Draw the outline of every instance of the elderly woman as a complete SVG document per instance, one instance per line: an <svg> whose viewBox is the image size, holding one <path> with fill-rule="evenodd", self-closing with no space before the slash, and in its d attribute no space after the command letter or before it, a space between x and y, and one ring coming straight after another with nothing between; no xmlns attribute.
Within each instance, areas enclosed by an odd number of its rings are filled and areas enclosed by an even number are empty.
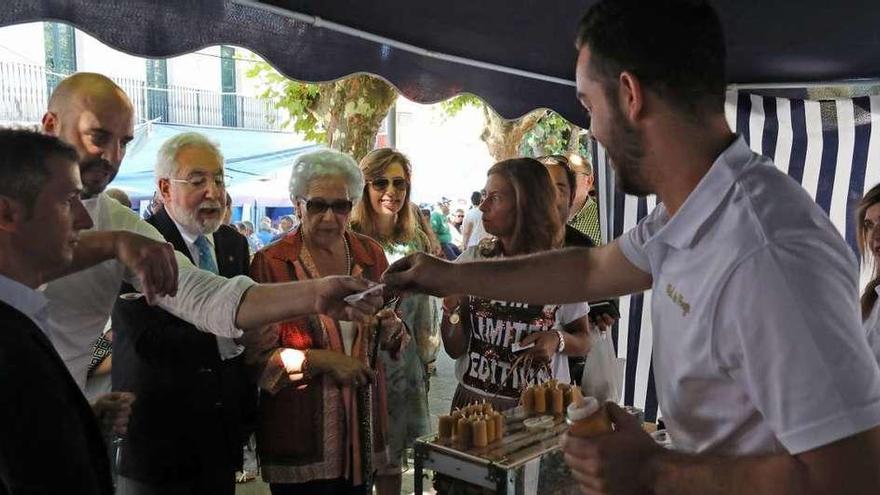
<svg viewBox="0 0 880 495"><path fill-rule="evenodd" d="M315 315L272 326L259 333L259 342L247 342L247 356L261 388L260 417L257 434L257 448L261 461L262 474L273 494L297 493L364 494L368 492L372 474L387 463L386 444L387 426L384 415L387 405L383 369L372 370L369 365L374 348L375 329L381 324L382 347L396 357L405 345L405 334L402 322L389 310L382 310L370 323L338 321L324 315ZM355 161L343 153L326 150L302 155L294 164L290 182L290 194L302 224L255 255L251 267L251 277L260 282L283 282L339 275L361 276L376 282L388 264L381 247L373 240L348 230L350 212L361 196L364 181ZM304 374L286 375L281 347L305 350Z"/></svg>
<svg viewBox="0 0 880 495"><path fill-rule="evenodd" d="M869 343L876 359L880 362L880 304L878 304L878 294L880 294L880 184L877 184L868 191L858 205L856 214L857 238L864 266L871 271L871 278L861 297L861 308L864 328Z"/></svg>
<svg viewBox="0 0 880 495"><path fill-rule="evenodd" d="M377 487L379 495L400 494L401 470L406 464L406 451L418 437L427 433L429 423L427 393L427 366L434 361L439 345L439 299L413 293L404 297L399 306L399 312L416 344L409 347L399 361L393 361L384 356L388 374L389 420L393 427L389 433L390 460L389 469L379 472ZM369 152L361 161L360 166L366 179L363 194L366 199L356 206L352 216L352 230L378 240L391 262L415 252L432 250L430 227L425 230L421 225L416 206L411 204L411 165L406 156L392 149L384 148Z"/></svg>
<svg viewBox="0 0 880 495"><path fill-rule="evenodd" d="M461 296L447 298L444 302L444 316L441 332L446 352L456 360L456 374L459 384L453 399L452 409L477 401L491 402L497 409L502 410L517 406L523 387L553 379L569 384L570 379L567 356L586 355L589 348L587 315L589 310L587 303L538 306ZM485 198L479 206L485 231L495 237L482 240L479 245L468 248L455 262L461 262L528 254L561 247L563 239L563 230L556 205L556 190L546 169L540 162L530 158L521 158L498 162L488 171ZM516 353L513 349L513 343L532 348Z"/></svg>

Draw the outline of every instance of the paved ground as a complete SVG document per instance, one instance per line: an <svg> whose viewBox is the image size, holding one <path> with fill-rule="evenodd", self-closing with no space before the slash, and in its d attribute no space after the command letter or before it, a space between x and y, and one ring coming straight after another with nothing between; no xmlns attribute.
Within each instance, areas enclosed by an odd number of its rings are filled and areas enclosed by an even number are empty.
<svg viewBox="0 0 880 495"><path fill-rule="evenodd" d="M437 416L448 412L457 383L454 374L454 361L441 350L437 360L437 370L436 375L432 377L429 395L429 406L432 417L432 431L436 431ZM237 485L236 495L269 495L269 490L267 485L258 480L249 483ZM408 495L413 493L413 470L411 469L404 474L402 494ZM429 482L424 484L429 487Z"/></svg>

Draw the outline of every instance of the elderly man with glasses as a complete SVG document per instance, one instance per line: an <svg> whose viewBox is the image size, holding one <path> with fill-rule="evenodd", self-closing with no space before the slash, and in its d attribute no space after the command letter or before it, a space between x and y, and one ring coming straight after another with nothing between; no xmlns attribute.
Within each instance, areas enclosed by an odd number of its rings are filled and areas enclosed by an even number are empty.
<svg viewBox="0 0 880 495"><path fill-rule="evenodd" d="M115 356L112 374L114 389L133 392L138 398L138 408L119 453L119 494L161 493L165 490L187 488L186 493L234 493L234 472L241 467L242 445L250 432L245 426L254 413L256 405L256 389L248 384L243 365L243 347L230 338L211 335L161 309L146 305L142 300L123 297L114 308ZM226 203L223 158L217 146L199 133L182 133L166 141L159 151L156 166L157 187L165 206L147 220L176 248L201 269L226 277L247 275L249 255L247 240L231 227L222 224ZM128 285L122 293L135 291Z"/></svg>

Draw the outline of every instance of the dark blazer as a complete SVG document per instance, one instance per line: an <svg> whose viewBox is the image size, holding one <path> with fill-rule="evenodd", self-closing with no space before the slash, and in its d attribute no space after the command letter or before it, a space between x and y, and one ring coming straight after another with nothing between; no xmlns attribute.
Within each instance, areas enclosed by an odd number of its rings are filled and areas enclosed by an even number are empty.
<svg viewBox="0 0 880 495"><path fill-rule="evenodd" d="M0 302L0 494L112 494L113 490L106 447L91 408L49 340L32 320L7 304Z"/></svg>
<svg viewBox="0 0 880 495"><path fill-rule="evenodd" d="M242 356L226 361L220 359L215 336L198 330L190 324L157 307L148 306L144 299L128 300L120 298L115 305L112 318L114 330L112 380L114 390L135 392L136 396L127 436L120 454L119 473L127 477L150 483L182 481L203 470L231 473L241 468L243 442L252 430L256 405L256 389L246 378ZM247 274L249 263L247 239L230 227L222 226L214 234L215 254L220 275L227 277ZM189 249L173 221L163 208L148 220L176 249L192 260ZM122 293L135 292L131 286L123 286Z"/></svg>

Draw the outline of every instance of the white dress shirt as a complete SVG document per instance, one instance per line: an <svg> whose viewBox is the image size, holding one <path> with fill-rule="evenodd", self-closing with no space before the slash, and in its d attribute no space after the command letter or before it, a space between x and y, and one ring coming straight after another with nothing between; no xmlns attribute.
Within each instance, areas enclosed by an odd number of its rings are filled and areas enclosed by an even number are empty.
<svg viewBox="0 0 880 495"><path fill-rule="evenodd" d="M22 313L33 321L47 337L51 338L51 327L48 321L47 299L42 293L4 275L0 275L0 301L1 301Z"/></svg>
<svg viewBox="0 0 880 495"><path fill-rule="evenodd" d="M109 317L123 281L127 281L136 287L141 285L117 260L108 260L93 267L53 281L46 286L44 293L49 301L49 319L52 330L52 341L77 383L83 388L93 351L93 344L101 333ZM239 304L245 291L255 283L247 277L242 276L227 279L197 268L180 252L176 257L179 269L178 290L176 297L159 297L159 306L173 314L193 324L202 331L226 337L239 337L242 332L233 325ZM133 232L164 242L164 238L156 229L128 208L103 193L83 202L94 223L93 230L105 231L118 230Z"/></svg>
<svg viewBox="0 0 880 495"><path fill-rule="evenodd" d="M683 451L724 455L751 455L784 452L797 455L880 425L880 372L860 327L856 259L825 213L796 182L773 166L768 159L752 152L740 136L716 160L709 171L671 219L662 204L618 240L621 250L631 263L653 276L652 310L654 375L658 400L674 445Z"/></svg>

